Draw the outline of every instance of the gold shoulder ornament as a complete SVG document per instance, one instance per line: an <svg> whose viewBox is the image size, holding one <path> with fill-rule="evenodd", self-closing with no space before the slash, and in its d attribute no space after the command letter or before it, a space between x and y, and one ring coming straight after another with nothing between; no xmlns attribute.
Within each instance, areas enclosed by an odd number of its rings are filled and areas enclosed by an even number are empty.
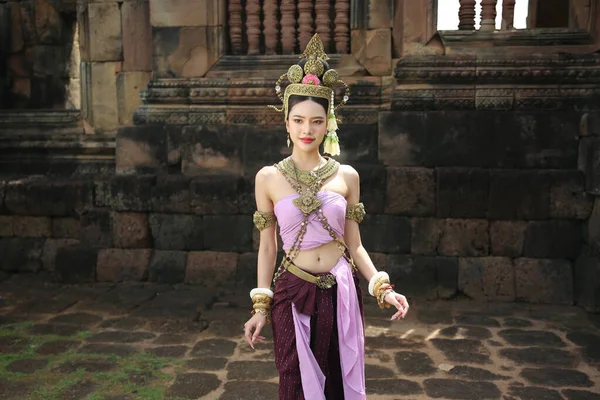
<svg viewBox="0 0 600 400"><path fill-rule="evenodd" d="M294 95L316 97L328 100L327 134L324 143L324 152L333 156L340 155L339 139L337 134L338 124L334 111L346 104L349 99L350 92L347 84L339 79L338 73L333 69L329 69L327 62L329 58L325 52L323 44L316 33L309 42L301 56L300 63L292 65L285 74L281 75L276 83L275 90L282 103L282 107L268 106L279 112L284 112L284 120L287 120L289 98ZM335 93L334 88L342 85L345 89L343 97L339 103L335 106ZM290 83L282 94L281 86L286 76Z"/></svg>
<svg viewBox="0 0 600 400"><path fill-rule="evenodd" d="M268 212L256 211L253 215L253 220L254 224L259 231L261 231L275 224L276 220L276 215L272 212Z"/></svg>
<svg viewBox="0 0 600 400"><path fill-rule="evenodd" d="M365 205L361 202L357 204L348 204L346 210L346 218L349 219L356 221L357 223L361 223L363 220L366 213L364 206Z"/></svg>

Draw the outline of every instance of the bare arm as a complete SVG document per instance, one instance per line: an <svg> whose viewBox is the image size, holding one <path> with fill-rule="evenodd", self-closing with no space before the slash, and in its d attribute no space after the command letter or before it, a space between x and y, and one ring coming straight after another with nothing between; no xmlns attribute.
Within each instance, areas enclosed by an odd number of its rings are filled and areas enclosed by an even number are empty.
<svg viewBox="0 0 600 400"><path fill-rule="evenodd" d="M260 241L258 254L257 271L257 287L262 288L270 288L275 267L277 252L276 223L260 232ZM255 181L255 196L258 211L269 212L273 212L274 207L269 195L267 185L269 177L273 172L270 167L265 167L257 173Z"/></svg>
<svg viewBox="0 0 600 400"><path fill-rule="evenodd" d="M360 234L359 225L356 221L350 219L346 219L345 228L344 240L359 271L365 279L369 280L378 272L362 243ZM346 199L349 204L357 204L360 200L360 180L358 172L353 168L349 166L344 166L344 175L346 183L348 187L348 194Z"/></svg>

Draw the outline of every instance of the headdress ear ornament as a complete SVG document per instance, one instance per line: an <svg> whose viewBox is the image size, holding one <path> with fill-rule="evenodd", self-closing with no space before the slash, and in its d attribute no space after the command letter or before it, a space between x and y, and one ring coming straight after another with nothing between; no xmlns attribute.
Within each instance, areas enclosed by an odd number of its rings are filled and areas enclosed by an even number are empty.
<svg viewBox="0 0 600 400"><path fill-rule="evenodd" d="M325 52L323 44L316 33L309 42L300 57L305 64L293 64L286 73L281 75L276 83L275 90L277 95L283 104L281 108L272 105L268 106L284 114L284 119L287 119L289 97L293 95L316 97L328 100L327 121L327 133L324 143L324 152L333 156L340 154L339 138L336 132L338 128L338 122L334 112L348 102L350 94L348 85L340 79L338 73L332 69L328 69L326 61L330 59ZM334 87L343 86L345 90L342 100L336 105ZM282 83L286 77L290 83L282 94Z"/></svg>

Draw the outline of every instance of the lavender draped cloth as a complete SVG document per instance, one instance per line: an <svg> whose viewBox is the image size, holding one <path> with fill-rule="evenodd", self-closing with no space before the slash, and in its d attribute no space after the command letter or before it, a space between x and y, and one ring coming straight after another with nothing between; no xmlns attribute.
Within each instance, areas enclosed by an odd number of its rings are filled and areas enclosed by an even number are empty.
<svg viewBox="0 0 600 400"><path fill-rule="evenodd" d="M336 276L337 283L334 287L337 292L337 321L340 361L343 376L344 400L355 400L366 399L364 364L364 333L362 319L355 284L350 266L345 258L341 257L330 273ZM325 400L325 377L318 364L310 348L310 319L315 307L315 301L316 285L299 279L293 279L289 284L290 292L295 294L291 297L292 305L292 312L296 337L296 347L299 359L302 385L305 399L316 400Z"/></svg>

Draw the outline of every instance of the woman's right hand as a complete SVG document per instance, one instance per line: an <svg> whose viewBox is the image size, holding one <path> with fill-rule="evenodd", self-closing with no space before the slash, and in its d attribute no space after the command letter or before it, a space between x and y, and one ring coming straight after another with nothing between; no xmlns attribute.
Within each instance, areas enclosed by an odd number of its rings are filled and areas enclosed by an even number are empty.
<svg viewBox="0 0 600 400"><path fill-rule="evenodd" d="M250 346L254 349L254 342L262 342L266 339L262 336L259 335L262 329L266 324L266 316L260 313L255 313L244 325L244 335L246 340Z"/></svg>

